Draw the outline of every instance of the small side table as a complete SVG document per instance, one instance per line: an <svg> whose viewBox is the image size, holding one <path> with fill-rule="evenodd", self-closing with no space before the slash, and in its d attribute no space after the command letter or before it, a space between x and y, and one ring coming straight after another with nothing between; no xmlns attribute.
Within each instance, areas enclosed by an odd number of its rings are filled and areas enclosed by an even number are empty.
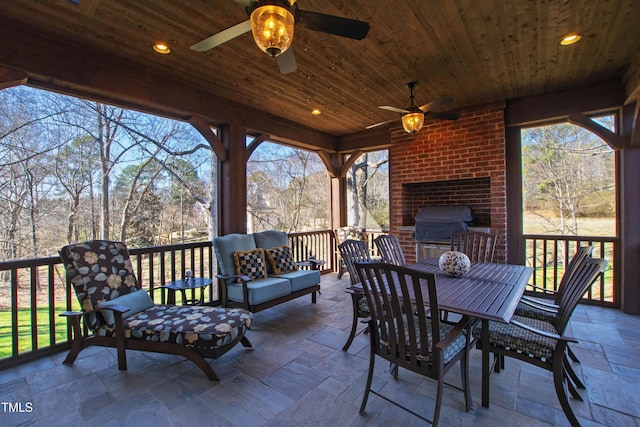
<svg viewBox="0 0 640 427"><path fill-rule="evenodd" d="M183 304L188 305L201 305L204 300L204 291L206 287L212 284L212 280L208 278L190 278L188 279L183 279L169 282L164 285L169 289L167 300L167 305L175 305L176 301L175 295L177 291L181 291ZM187 299L186 290L194 290L200 288L200 299Z"/></svg>
<svg viewBox="0 0 640 427"><path fill-rule="evenodd" d="M318 267L322 266L327 262L323 260L311 259L313 260L308 260L296 262L296 265L300 267L311 267L313 270L313 267Z"/></svg>

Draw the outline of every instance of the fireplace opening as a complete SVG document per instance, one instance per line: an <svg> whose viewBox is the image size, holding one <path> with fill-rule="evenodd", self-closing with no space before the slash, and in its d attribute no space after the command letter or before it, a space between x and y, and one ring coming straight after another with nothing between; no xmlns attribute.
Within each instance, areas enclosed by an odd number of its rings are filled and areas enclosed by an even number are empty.
<svg viewBox="0 0 640 427"><path fill-rule="evenodd" d="M491 227L491 186L489 177L471 179L438 181L402 184L402 226L415 226L415 217L420 208L427 206L440 206L463 205L469 206L473 213L473 227Z"/></svg>

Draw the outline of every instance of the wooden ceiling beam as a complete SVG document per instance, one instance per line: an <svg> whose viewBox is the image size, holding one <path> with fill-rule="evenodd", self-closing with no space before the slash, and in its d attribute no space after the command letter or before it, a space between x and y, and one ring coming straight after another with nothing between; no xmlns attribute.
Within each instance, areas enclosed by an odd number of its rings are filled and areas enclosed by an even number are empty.
<svg viewBox="0 0 640 427"><path fill-rule="evenodd" d="M636 148L640 147L640 131L639 127L640 121L640 99L636 101L632 119L631 120L632 126L631 124L630 143L630 147Z"/></svg>
<svg viewBox="0 0 640 427"><path fill-rule="evenodd" d="M213 131L211 127L204 118L197 116L191 116L187 121L205 138L211 147L216 156L219 161L225 161L228 157L228 150L225 148L223 143Z"/></svg>
<svg viewBox="0 0 640 427"><path fill-rule="evenodd" d="M0 37L3 41L3 47L0 51L0 66L19 71L28 76L28 85L96 100L186 121L193 116L199 116L212 126L231 124L245 128L250 132L262 133L287 140L293 145L300 143L320 149L334 151L336 147L336 138L330 135L291 121L215 95L152 73L146 69L140 69L114 59L70 45L52 42L42 34L26 28L17 28L7 21L0 26Z"/></svg>
<svg viewBox="0 0 640 427"><path fill-rule="evenodd" d="M246 161L248 161L251 156L256 149L264 142L269 140L270 139L268 135L256 135L252 140L247 147L246 157Z"/></svg>
<svg viewBox="0 0 640 427"><path fill-rule="evenodd" d="M505 126L529 126L545 122L565 120L571 114L591 114L620 108L623 104L626 97L624 87L621 80L617 79L601 83L533 96L508 100L505 112Z"/></svg>
<svg viewBox="0 0 640 427"><path fill-rule="evenodd" d="M28 77L26 73L22 71L0 66L0 90L15 86L26 84Z"/></svg>
<svg viewBox="0 0 640 427"><path fill-rule="evenodd" d="M637 55L635 59L629 66L623 78L625 86L625 90L626 96L625 104L627 104L640 99L640 55Z"/></svg>
<svg viewBox="0 0 640 427"><path fill-rule="evenodd" d="M568 115L568 122L582 127L594 133L604 140L612 149L617 150L624 148L623 139L622 137L594 121L588 116L580 114Z"/></svg>
<svg viewBox="0 0 640 427"><path fill-rule="evenodd" d="M386 149L391 146L391 138L389 129L385 127L386 128L377 128L339 137L336 151L342 153L348 153L357 150L364 150L369 151Z"/></svg>

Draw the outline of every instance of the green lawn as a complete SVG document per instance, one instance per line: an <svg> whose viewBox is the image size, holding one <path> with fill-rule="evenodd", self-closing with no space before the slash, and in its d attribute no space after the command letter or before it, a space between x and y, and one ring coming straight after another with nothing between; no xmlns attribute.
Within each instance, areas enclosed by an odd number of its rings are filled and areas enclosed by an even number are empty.
<svg viewBox="0 0 640 427"><path fill-rule="evenodd" d="M584 236L601 236L608 237L615 236L616 232L616 222L615 218L579 218L578 223L578 234ZM559 220L547 212L526 212L523 219L524 229L524 234L555 234L551 229L558 226Z"/></svg>
<svg viewBox="0 0 640 427"><path fill-rule="evenodd" d="M28 352L33 350L32 341L31 312L31 308L23 308L18 310L18 354ZM0 310L0 359L12 356L12 318L10 310ZM49 307L39 307L36 312L37 320L37 344L38 348L46 347L50 346L50 320ZM64 303L60 303L56 305L53 316L54 318L56 331L55 340L56 343L67 341L67 319L57 315L67 310Z"/></svg>

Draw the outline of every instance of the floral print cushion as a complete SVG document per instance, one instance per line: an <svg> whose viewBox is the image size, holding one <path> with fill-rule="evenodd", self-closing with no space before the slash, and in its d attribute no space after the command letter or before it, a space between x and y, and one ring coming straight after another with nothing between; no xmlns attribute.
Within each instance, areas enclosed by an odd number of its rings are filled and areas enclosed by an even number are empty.
<svg viewBox="0 0 640 427"><path fill-rule="evenodd" d="M75 290L83 311L93 311L102 302L113 299L139 289L138 283L135 276L127 248L122 242L95 240L87 242L66 246L62 249L61 254L64 261L68 276Z"/></svg>
<svg viewBox="0 0 640 427"><path fill-rule="evenodd" d="M223 346L244 333L251 326L252 315L248 310L205 306L182 306L157 305L144 311L131 316L123 320L126 338L160 342L174 343L188 347L204 349L212 349ZM103 325L94 332L100 336L114 336L115 329L107 325Z"/></svg>
<svg viewBox="0 0 640 427"><path fill-rule="evenodd" d="M205 306L154 305L122 319L126 338L160 342L174 343L188 347L204 349L215 349L233 341L237 336L243 336L251 324L252 314L247 310ZM140 290L140 286L136 278L126 245L120 242L94 240L88 242L65 246L61 251L67 274L74 288L83 310L87 315L90 327L96 336L115 336L115 326L107 324L101 316L96 316L94 310L100 304Z"/></svg>

